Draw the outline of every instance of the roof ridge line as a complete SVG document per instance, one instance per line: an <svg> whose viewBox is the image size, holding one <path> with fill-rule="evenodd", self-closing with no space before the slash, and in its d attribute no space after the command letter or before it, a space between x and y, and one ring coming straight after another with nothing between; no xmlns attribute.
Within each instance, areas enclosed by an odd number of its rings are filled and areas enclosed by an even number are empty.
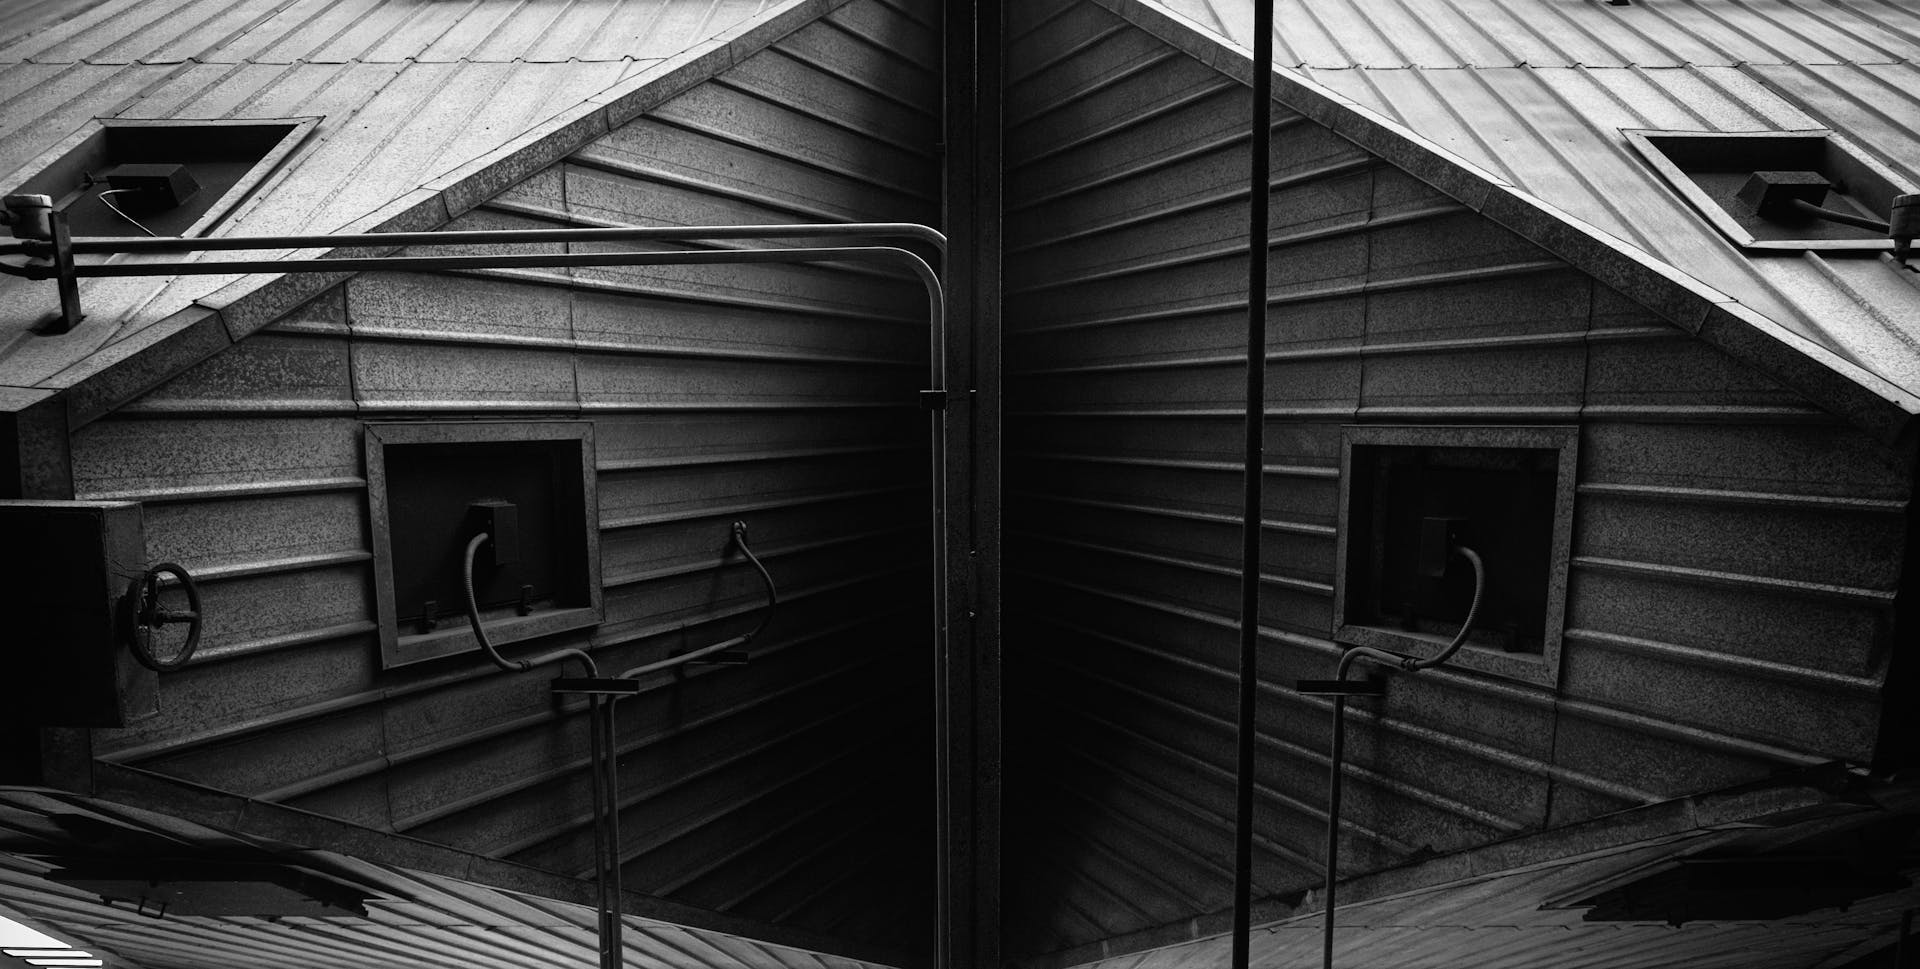
<svg viewBox="0 0 1920 969"><path fill-rule="evenodd" d="M1518 187L1378 111L1355 102L1292 68L1274 67L1275 99L1508 229L1685 330L1790 387L1823 408L1889 443L1910 435L1920 425L1920 396L1897 386L1667 262ZM1254 70L1251 50L1156 0L1092 0L1102 8L1241 83L1251 85Z"/></svg>

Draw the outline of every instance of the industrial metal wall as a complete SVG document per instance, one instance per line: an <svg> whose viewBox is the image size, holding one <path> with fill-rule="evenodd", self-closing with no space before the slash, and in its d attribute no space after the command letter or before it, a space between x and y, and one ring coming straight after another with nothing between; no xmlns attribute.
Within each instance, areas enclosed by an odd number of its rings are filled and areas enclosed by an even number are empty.
<svg viewBox="0 0 1920 969"><path fill-rule="evenodd" d="M163 677L157 718L92 738L100 758L583 878L592 872L584 707L554 705L545 672L503 675L473 654L383 672L375 632L361 428L372 420L591 419L596 437L606 621L588 634L542 644L587 643L613 672L751 629L763 600L758 578L727 550L731 521L744 519L784 598L750 665L664 675L621 708L626 887L699 906L910 952L930 939L933 877L928 419L918 405L928 342L925 293L906 273L853 264L361 275L72 438L79 496L143 501L150 558L180 561L201 578L207 637L190 667ZM532 177L458 220L453 228L937 220L938 28L933 3L857 0Z"/></svg>
<svg viewBox="0 0 1920 969"><path fill-rule="evenodd" d="M1276 111L1272 204L1256 897L1287 896L1319 879L1330 704L1291 691L1297 677L1330 677L1342 424L1577 424L1580 450L1564 652L1556 683L1540 685L1455 669L1396 679L1387 700L1353 705L1342 870L1355 873L1831 759L1865 762L1873 753L1913 453L1881 446L1502 228L1300 116ZM1244 262L1246 88L1090 2L1043 0L1011 10L1007 147L1007 643L1009 952L1050 953L1138 932L1115 953L1187 938L1193 916L1228 908L1231 881Z"/></svg>

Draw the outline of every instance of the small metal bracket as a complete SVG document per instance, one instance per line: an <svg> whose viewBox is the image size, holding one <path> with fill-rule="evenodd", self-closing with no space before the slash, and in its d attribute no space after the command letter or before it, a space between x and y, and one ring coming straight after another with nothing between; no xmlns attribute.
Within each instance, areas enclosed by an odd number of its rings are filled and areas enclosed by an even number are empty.
<svg viewBox="0 0 1920 969"><path fill-rule="evenodd" d="M418 622L417 628L420 633L432 632L438 628L438 600L425 600L422 605L422 614Z"/></svg>
<svg viewBox="0 0 1920 969"><path fill-rule="evenodd" d="M945 411L951 403L970 404L976 391L969 389L964 391L932 389L919 391L922 408L932 411Z"/></svg>
<svg viewBox="0 0 1920 969"><path fill-rule="evenodd" d="M1297 681L1296 690L1302 695L1325 696L1373 697L1383 696L1386 691L1386 680L1381 677L1369 677L1364 679L1305 679Z"/></svg>
<svg viewBox="0 0 1920 969"><path fill-rule="evenodd" d="M637 695L641 690L640 680L634 678L612 677L563 677L552 680L552 691L557 694L591 694L617 696L626 696Z"/></svg>

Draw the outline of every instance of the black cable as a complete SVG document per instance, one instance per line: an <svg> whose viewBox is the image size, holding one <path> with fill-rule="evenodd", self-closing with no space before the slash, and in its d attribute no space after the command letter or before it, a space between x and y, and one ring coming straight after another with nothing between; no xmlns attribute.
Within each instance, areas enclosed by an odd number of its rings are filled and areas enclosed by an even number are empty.
<svg viewBox="0 0 1920 969"><path fill-rule="evenodd" d="M473 574L476 551L491 537L485 532L478 532L470 539L465 552L462 578L468 617L472 631L486 656L500 669L513 672L523 672L550 662L576 659L584 665L589 677L597 676L597 666L587 653L577 648L567 648L527 659L507 660L499 654L482 626L474 589Z"/></svg>
<svg viewBox="0 0 1920 969"><path fill-rule="evenodd" d="M759 623L750 632L682 654L627 670L619 676L627 679L680 666L716 653L740 647L749 643L767 627L780 600L777 587L772 575L747 543L747 527L744 521L735 521L733 525L732 540L759 574L765 584L768 601Z"/></svg>
<svg viewBox="0 0 1920 969"><path fill-rule="evenodd" d="M1802 214L1883 234L1890 233L1891 229L1889 222L1823 207L1801 199L1790 199L1794 209Z"/></svg>
<svg viewBox="0 0 1920 969"><path fill-rule="evenodd" d="M111 189L100 193L97 197L105 206L121 218L138 228L149 237L158 238L158 235L116 205L108 196L119 194L135 193L136 189Z"/></svg>

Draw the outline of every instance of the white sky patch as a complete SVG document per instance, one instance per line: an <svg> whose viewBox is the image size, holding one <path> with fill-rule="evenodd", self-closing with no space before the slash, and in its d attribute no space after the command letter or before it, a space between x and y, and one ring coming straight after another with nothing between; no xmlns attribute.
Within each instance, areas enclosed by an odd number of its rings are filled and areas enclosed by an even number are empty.
<svg viewBox="0 0 1920 969"><path fill-rule="evenodd" d="M72 949L66 943L14 921L4 916L0 916L0 949Z"/></svg>

